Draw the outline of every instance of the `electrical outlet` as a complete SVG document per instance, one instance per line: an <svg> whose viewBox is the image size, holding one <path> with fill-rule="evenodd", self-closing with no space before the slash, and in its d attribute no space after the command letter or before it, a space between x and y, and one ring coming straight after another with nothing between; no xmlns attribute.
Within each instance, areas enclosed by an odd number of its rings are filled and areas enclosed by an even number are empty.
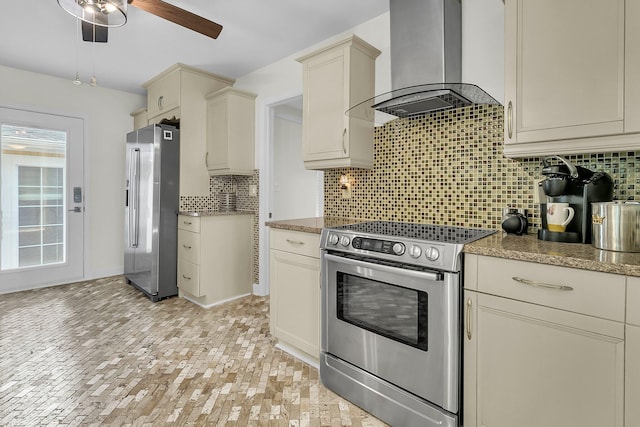
<svg viewBox="0 0 640 427"><path fill-rule="evenodd" d="M254 196L254 197L258 195L257 192L257 185L253 184L255 185L249 185L249 196Z"/></svg>
<svg viewBox="0 0 640 427"><path fill-rule="evenodd" d="M539 204L541 203L540 198L540 192L539 190L540 186L540 182L544 181L542 180L544 179L534 179L533 182L533 190L534 202L535 204Z"/></svg>

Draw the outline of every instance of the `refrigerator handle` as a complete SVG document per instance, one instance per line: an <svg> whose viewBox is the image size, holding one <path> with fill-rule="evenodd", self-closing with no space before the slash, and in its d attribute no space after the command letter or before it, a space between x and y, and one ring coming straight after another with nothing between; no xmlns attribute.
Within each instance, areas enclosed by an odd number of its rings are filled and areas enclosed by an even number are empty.
<svg viewBox="0 0 640 427"><path fill-rule="evenodd" d="M130 177L130 190L127 191L129 210L129 243L130 247L138 247L139 227L139 191L140 181L139 177L140 163L140 148L136 148L131 151L131 158L129 175Z"/></svg>

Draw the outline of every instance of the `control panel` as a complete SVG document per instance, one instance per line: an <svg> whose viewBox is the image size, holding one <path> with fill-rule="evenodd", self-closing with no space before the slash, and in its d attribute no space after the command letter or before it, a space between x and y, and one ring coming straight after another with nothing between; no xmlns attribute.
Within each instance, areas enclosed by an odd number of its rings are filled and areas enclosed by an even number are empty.
<svg viewBox="0 0 640 427"><path fill-rule="evenodd" d="M373 237L369 237L341 232L330 231L326 236L324 247L326 249L357 253L368 256L375 257L384 258L396 261L419 265L438 267L443 267L450 262L445 259L447 256L447 245L440 244L436 242L426 242L404 239L404 241L388 240Z"/></svg>

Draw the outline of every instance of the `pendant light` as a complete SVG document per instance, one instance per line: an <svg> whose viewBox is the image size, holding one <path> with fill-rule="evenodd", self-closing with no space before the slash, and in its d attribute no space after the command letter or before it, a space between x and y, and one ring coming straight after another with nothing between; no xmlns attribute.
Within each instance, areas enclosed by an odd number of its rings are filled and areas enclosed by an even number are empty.
<svg viewBox="0 0 640 427"><path fill-rule="evenodd" d="M127 20L127 0L57 0L59 5L66 11L72 15L82 20L91 24L106 27L116 27L124 25Z"/></svg>
<svg viewBox="0 0 640 427"><path fill-rule="evenodd" d="M83 83L82 82L79 77L79 38L80 20L78 17L76 20L76 38L75 36L76 44L76 70L75 79L73 80L73 84L77 86L81 85Z"/></svg>
<svg viewBox="0 0 640 427"><path fill-rule="evenodd" d="M93 29L93 38L92 42L93 56L93 72L92 76L90 80L90 85L94 88L97 84L97 79L95 73L96 56L95 54L96 36L95 31L96 33L96 27L94 24Z"/></svg>

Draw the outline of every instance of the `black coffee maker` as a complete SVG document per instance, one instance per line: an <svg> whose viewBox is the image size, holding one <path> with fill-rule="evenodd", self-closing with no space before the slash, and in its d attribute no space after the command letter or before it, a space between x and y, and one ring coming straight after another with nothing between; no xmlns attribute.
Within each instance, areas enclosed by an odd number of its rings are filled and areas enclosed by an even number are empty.
<svg viewBox="0 0 640 427"><path fill-rule="evenodd" d="M559 156L550 156L543 159L542 175L546 178L539 183L540 213L543 227L538 231L538 239L549 241L575 243L591 243L591 229L592 225L591 202L607 202L613 200L613 181L607 173L601 172L595 172L579 166L574 166L565 159ZM568 203L574 210L574 216L564 232L549 231L547 224L547 203ZM550 164L554 160L559 161L559 164Z"/></svg>

